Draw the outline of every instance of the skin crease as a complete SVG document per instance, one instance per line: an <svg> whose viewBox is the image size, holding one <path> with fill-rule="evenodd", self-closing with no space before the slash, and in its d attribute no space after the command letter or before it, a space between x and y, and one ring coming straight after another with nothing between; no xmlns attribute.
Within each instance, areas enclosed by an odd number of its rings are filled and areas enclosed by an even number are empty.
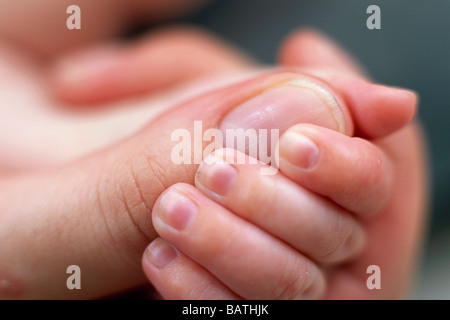
<svg viewBox="0 0 450 320"><path fill-rule="evenodd" d="M95 297L117 291L118 287L124 288L143 283L143 277L137 264L133 262L142 250L136 247L136 243L142 243L142 236L131 232L135 226L125 218L122 225L113 223L113 219L94 215L91 220L69 220L90 230L95 224L110 223L112 234L134 235L113 240L101 237L104 231L90 234L84 246L77 242L59 244L46 237L42 230L53 230L67 238L75 236L64 227L67 220L62 211L82 213L85 209L83 202L95 201L95 195L85 190L96 190L98 181L92 173L100 171L109 172L104 168L118 168L127 160L124 151L122 162L114 158L114 153L100 154L94 157L97 161L90 159L72 165L67 168L39 170L31 174L12 176L9 165L3 174L9 178L2 180L2 190L7 190L1 196L2 212L13 212L17 215L3 215L5 225L15 224L14 219L26 221L20 228L8 231L3 230L1 234L13 237L9 232L16 232L33 236L33 242L40 245L29 249L39 253L41 261L52 260L54 250L66 253L57 263L35 271L33 275L37 280L30 290L19 283L13 288L19 297L28 296L61 296L60 291L65 288L51 287L47 293L40 292L40 288L48 287L49 274L73 263L73 252L88 250L97 239L102 239L109 249L100 246L96 251L104 257L103 264L99 264L91 257L85 254L81 254L80 264L85 264L87 269L92 271L84 279L89 285L89 297ZM396 190L384 211L373 221L367 222L366 226L371 245L362 257L345 268L339 269L330 275L330 286L326 297L333 298L359 297L378 298L400 297L410 282L410 278L421 239L420 235L423 227L423 209L426 202L423 196L426 186L424 153L420 130L417 125L411 125L392 136L376 142L390 152L397 165ZM368 293L364 285L366 277L365 267L375 260L383 269L383 291ZM34 58L25 57L20 62L9 56L11 60L3 61L14 61L39 80L42 76L41 70L34 63ZM24 263L20 259L8 266L1 265L0 269L16 270L16 274L27 274L29 265L41 265L29 257L29 263ZM37 88L16 74L18 87L24 86L31 92L41 99L43 107L49 96L42 94L42 88ZM109 277L97 277L98 274L116 274L119 269L133 270L134 277L125 276L113 283ZM33 225L36 220L29 220L28 215L33 212L44 212L50 209L52 219L42 215L37 224ZM126 242L131 253L118 252L113 254L116 244ZM66 202L45 202L47 194L60 195ZM165 178L166 185L180 180L180 172L174 171L173 175ZM79 158L80 154L72 154L55 163L59 166L63 163ZM158 193L164 191L160 186L159 191L149 193L149 204L153 203ZM29 105L27 97L34 101L32 96L23 95L24 89L20 93L23 105ZM63 192L65 184L80 186L69 193ZM102 142L101 146L107 146L120 140L123 136ZM23 209L23 193L28 195L29 209ZM59 278L50 278L57 283L65 283L66 275L64 274ZM145 232L150 239L155 237L154 231L149 230ZM135 166L145 168L145 164L136 159ZM99 146L94 145L85 152L90 153ZM27 163L15 170L21 171L30 164ZM44 159L44 167L49 167L49 163ZM183 176L183 180L190 180L189 176ZM14 245L20 250L20 242ZM121 179L119 175L110 179ZM8 99L1 104L9 104ZM134 133L135 127L129 130ZM143 100L149 103L153 100ZM128 148L133 149L133 143ZM15 278L8 275L8 279Z"/></svg>

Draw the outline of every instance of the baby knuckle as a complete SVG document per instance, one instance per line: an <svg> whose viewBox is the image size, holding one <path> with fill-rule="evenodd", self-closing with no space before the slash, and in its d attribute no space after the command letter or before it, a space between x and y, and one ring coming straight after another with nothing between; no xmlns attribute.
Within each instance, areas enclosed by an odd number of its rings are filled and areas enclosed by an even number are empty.
<svg viewBox="0 0 450 320"><path fill-rule="evenodd" d="M323 244L317 249L316 254L316 258L321 262L328 263L337 262L345 258L345 252L347 251L341 250L345 247L352 235L352 229L346 218L342 213L338 213L337 217L331 220L328 233L326 239L323 240Z"/></svg>
<svg viewBox="0 0 450 320"><path fill-rule="evenodd" d="M113 173L109 171L102 174L97 187L97 201L99 210L108 229L113 242L121 244L127 243L131 250L140 252L145 244L148 244L156 235L151 222L151 212L152 204L156 199L158 195L153 193L153 189L148 187L149 182L147 177L154 177L152 169L144 165L139 165L131 161L118 164L111 168Z"/></svg>
<svg viewBox="0 0 450 320"><path fill-rule="evenodd" d="M363 162L360 164L367 166L363 171L367 173L366 178L364 181L366 185L368 185L382 181L381 177L383 177L385 173L384 170L384 160L380 151L374 144L366 140L362 139L356 138L356 141L360 144L361 148L360 147Z"/></svg>
<svg viewBox="0 0 450 320"><path fill-rule="evenodd" d="M382 152L373 144L365 140L359 139L359 143L363 144L363 155L364 159L361 163L362 166L359 183L355 184L358 188L361 198L368 200L365 207L361 208L361 212L365 212L367 214L372 214L378 212L384 205L391 191L391 175L389 171L388 161Z"/></svg>
<svg viewBox="0 0 450 320"><path fill-rule="evenodd" d="M321 294L320 281L318 282L314 271L312 271L308 261L297 256L291 255L288 259L284 267L283 273L281 271L280 277L275 287L270 294L269 299L281 300L315 299Z"/></svg>

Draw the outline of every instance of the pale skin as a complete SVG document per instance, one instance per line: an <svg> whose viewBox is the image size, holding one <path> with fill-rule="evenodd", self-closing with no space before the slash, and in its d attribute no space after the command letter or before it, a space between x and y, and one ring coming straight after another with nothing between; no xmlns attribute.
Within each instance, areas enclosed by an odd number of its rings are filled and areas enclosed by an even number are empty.
<svg viewBox="0 0 450 320"><path fill-rule="evenodd" d="M125 141L117 143L117 135L90 148L61 156L58 161L35 150L30 153L41 158L39 163L28 162L11 173L15 158L4 157L1 195L2 223L0 238L9 245L1 247L0 276L3 281L3 296L22 298L76 297L93 298L119 292L146 283L140 264L140 258L146 275L164 298L400 298L409 285L422 232L426 185L421 137L416 125L411 123L416 103L415 96L404 91L370 84L353 64L320 36L308 32L294 35L282 47L279 63L301 68L295 71L271 72L231 86L217 84L221 89L201 94L163 113ZM234 185L224 189L226 175L210 178L214 186L226 191L222 197L213 196L200 180L205 177L206 166L186 165L174 165L170 159L170 132L179 127L191 128L194 120L202 119L205 127L218 127L226 114L277 84L298 79L316 80L333 95L342 109L341 127L335 125L327 107L320 103L314 106L318 116L309 125L290 123L283 137L289 137L288 132L303 133L319 147L318 164L306 170L288 164L289 150L295 150L292 139L280 140L281 163L279 175L266 177L256 174L258 166L237 166L238 175ZM69 87L76 91L79 106L88 101L111 101L117 98L114 86L120 87L120 67L125 68L151 50L144 46L131 49L111 71L85 76L98 82L98 97L78 80L77 87L56 71L52 84L62 100L71 100ZM238 70L252 68L247 58L201 34L193 33L198 48L206 48L202 59L211 58L210 69L199 72L202 77L234 68ZM196 201L198 212L188 225L170 212L165 219L185 228L179 231L162 223L164 206L160 204L160 194L172 194L178 190ZM155 90L155 84L142 85L142 77L156 66L142 64L139 72L129 78L128 92L120 92L121 98ZM76 292L65 289L66 266L77 263L83 271L83 290ZM383 271L383 290L370 292L365 285L367 265L378 264ZM155 253L169 242L177 248L176 258L163 268L154 266ZM195 64L193 70L183 68L164 84L165 89L187 79L197 79ZM145 96L136 101L137 107L152 104L152 97ZM69 141L79 133L75 130L64 135ZM94 140L106 131L98 130L89 136ZM278 185L283 194L274 193L273 185ZM306 152L300 152L293 157L302 160ZM110 148L90 154L98 146ZM321 48L321 55L313 51L314 46ZM153 240L149 250L142 256L144 249ZM297 207L309 208L299 214ZM85 144L74 143L78 150ZM24 150L27 146L19 145L17 150ZM171 106L169 98L163 105Z"/></svg>

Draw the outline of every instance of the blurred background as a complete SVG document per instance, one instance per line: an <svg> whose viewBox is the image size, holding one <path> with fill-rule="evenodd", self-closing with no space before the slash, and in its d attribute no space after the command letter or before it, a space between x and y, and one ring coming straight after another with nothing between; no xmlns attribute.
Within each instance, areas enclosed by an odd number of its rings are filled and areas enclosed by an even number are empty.
<svg viewBox="0 0 450 320"><path fill-rule="evenodd" d="M367 69L376 82L413 89L420 94L420 105L419 116L425 129L429 145L432 197L429 233L419 277L410 299L450 299L450 134L449 130L450 110L450 18L450 2L438 0L396 0L390 1L358 0L216 0L183 21L204 26L232 43L245 50L264 63L275 63L276 51L283 38L292 30L299 27L313 27L332 37L351 52ZM369 30L366 26L366 21L369 16L366 11L369 5L378 5L381 9L381 30Z"/></svg>

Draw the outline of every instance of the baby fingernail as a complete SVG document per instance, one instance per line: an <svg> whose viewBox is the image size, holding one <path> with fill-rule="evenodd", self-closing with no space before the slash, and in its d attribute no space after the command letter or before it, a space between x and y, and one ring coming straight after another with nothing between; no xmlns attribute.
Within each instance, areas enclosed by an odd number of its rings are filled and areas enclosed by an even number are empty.
<svg viewBox="0 0 450 320"><path fill-rule="evenodd" d="M292 165L304 169L311 169L315 167L319 161L320 154L319 149L315 143L311 139L305 135L294 131L288 131L281 139L279 149L280 154L280 158L284 159Z"/></svg>
<svg viewBox="0 0 450 320"><path fill-rule="evenodd" d="M156 212L161 221L175 229L179 230L183 230L192 222L195 217L197 213L198 209L197 205L185 195L174 189L171 189L164 194L159 201Z"/></svg>
<svg viewBox="0 0 450 320"><path fill-rule="evenodd" d="M229 193L237 179L238 173L236 168L220 159L215 157L214 155L210 155L200 166L197 172L195 179L195 183L208 189L214 193L220 196L225 196Z"/></svg>
<svg viewBox="0 0 450 320"><path fill-rule="evenodd" d="M172 246L164 240L160 238L157 238L148 246L145 252L145 258L158 268L161 269L165 267L177 258L178 254L177 250Z"/></svg>

